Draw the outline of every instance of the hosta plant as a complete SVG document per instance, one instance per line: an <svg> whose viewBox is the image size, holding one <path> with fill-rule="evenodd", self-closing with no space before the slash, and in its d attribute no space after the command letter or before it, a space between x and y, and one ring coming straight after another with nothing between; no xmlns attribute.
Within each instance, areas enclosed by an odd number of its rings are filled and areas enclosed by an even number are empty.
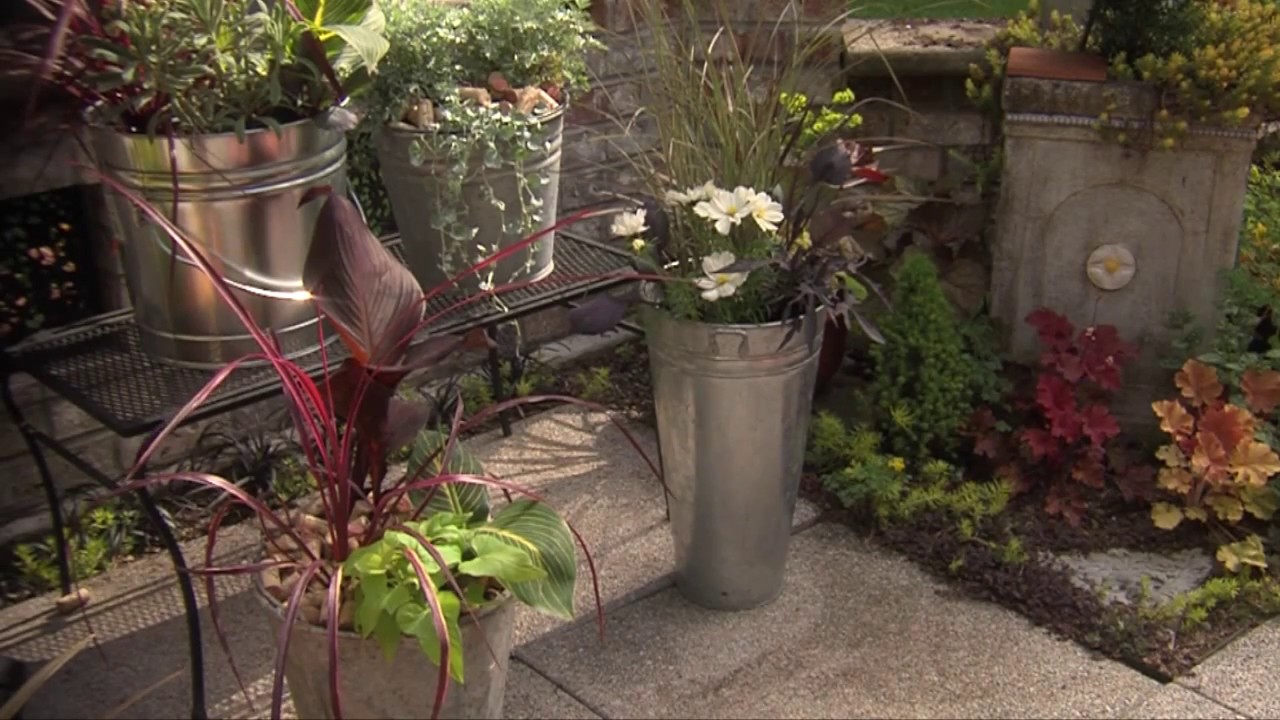
<svg viewBox="0 0 1280 720"><path fill-rule="evenodd" d="M302 202L323 203L302 278L318 313L335 328L347 352L341 363L327 362L317 378L283 356L275 342L257 327L190 238L161 212L109 177L102 180L126 195L207 273L223 298L259 344L259 352L227 365L165 425L142 451L125 489L179 480L217 489L231 498L211 519L203 574L208 578L209 608L221 640L214 576L241 573L260 574L264 589L277 600L284 623L277 648L271 715L279 717L290 628L296 621L323 626L329 645L329 702L335 717L342 716L337 647L339 632L351 628L391 649L391 642L407 635L417 638L426 656L439 664L434 715L441 707L451 676L462 681L465 669L459 664L459 627L474 620L478 610L509 593L535 608L566 618L572 613L576 565L573 530L534 494L487 473L461 449L459 436L509 407L572 397L534 396L495 404L465 419L461 402L451 417L433 418L430 406L400 397L396 388L410 372L430 366L454 352L486 342L480 330L458 337L423 332L437 318L488 295L470 296L432 314L424 309L449 286L425 291L365 226L354 203L327 187L307 193ZM161 443L242 363L253 360L268 362L277 373L302 454L301 463L316 480L319 492L310 507L288 512L276 511L232 482L208 473L179 472L133 480ZM218 531L233 505L247 506L264 528L264 556L258 563L214 566ZM404 474L390 471L395 452L412 444L408 467ZM515 501L491 505L489 488L499 488ZM465 271L472 274L503 258L499 254ZM518 252L541 237L537 234L504 252ZM586 211L566 219L562 225L588 217Z"/></svg>
<svg viewBox="0 0 1280 720"><path fill-rule="evenodd" d="M1247 515L1267 522L1280 506L1280 497L1270 481L1280 470L1280 456L1266 443L1257 438L1261 418L1272 414L1280 403L1280 372L1269 370L1246 370L1241 383L1244 405L1231 403L1215 369L1194 359L1187 362L1174 378L1181 397L1153 402L1152 407L1170 441L1159 449L1156 456L1164 463L1157 478L1160 489L1177 498L1178 504L1163 501L1152 504L1152 519L1159 528L1173 529L1185 519L1207 523L1233 540L1220 546L1217 556L1230 571L1237 571L1244 565L1265 568L1267 564L1261 537L1251 532L1239 541L1229 529L1244 523Z"/></svg>

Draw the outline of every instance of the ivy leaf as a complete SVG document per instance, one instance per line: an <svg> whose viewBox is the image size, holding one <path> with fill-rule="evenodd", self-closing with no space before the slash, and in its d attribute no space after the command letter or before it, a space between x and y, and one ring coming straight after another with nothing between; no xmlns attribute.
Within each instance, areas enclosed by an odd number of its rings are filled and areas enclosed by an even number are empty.
<svg viewBox="0 0 1280 720"><path fill-rule="evenodd" d="M478 578L494 578L508 587L516 583L527 582L546 578L547 572L537 564L527 548L505 543L490 535L478 534L473 538L472 547L476 554L474 558L461 562L457 567L458 572Z"/></svg>
<svg viewBox="0 0 1280 720"><path fill-rule="evenodd" d="M1263 569L1267 568L1267 563L1264 549L1260 537L1256 535L1251 535L1244 540L1219 547L1216 556L1219 561L1223 563L1227 570L1234 573L1239 571L1242 565L1247 565Z"/></svg>
<svg viewBox="0 0 1280 720"><path fill-rule="evenodd" d="M1081 419L1077 412L1076 400L1073 386L1057 374L1049 373L1042 373L1037 383L1036 399L1049 423L1051 435L1066 442L1073 442L1081 436Z"/></svg>
<svg viewBox="0 0 1280 720"><path fill-rule="evenodd" d="M1208 519L1208 513L1204 508L1197 506L1183 508L1183 511L1188 519L1206 523Z"/></svg>
<svg viewBox="0 0 1280 720"><path fill-rule="evenodd" d="M1223 387L1218 378L1217 372L1211 367L1194 359L1187 361L1175 377L1175 383L1180 390L1183 396L1192 402L1194 406L1207 406L1217 401L1222 395Z"/></svg>
<svg viewBox="0 0 1280 720"><path fill-rule="evenodd" d="M1181 403L1175 400L1163 400L1151 403L1153 410L1161 422L1160 426L1163 431L1177 437L1189 436L1194 429L1195 422L1193 417Z"/></svg>
<svg viewBox="0 0 1280 720"><path fill-rule="evenodd" d="M1280 471L1280 458L1267 444L1256 441L1250 441L1237 447L1231 458L1231 469L1237 481L1250 486L1261 487L1265 485L1270 477Z"/></svg>
<svg viewBox="0 0 1280 720"><path fill-rule="evenodd" d="M1158 528L1166 530L1171 530L1175 528L1180 524L1184 517L1182 510L1178 507L1166 502L1157 502L1152 504L1151 516L1154 523Z"/></svg>
<svg viewBox="0 0 1280 720"><path fill-rule="evenodd" d="M1098 457L1087 456L1080 459L1072 469L1072 478L1080 484L1099 489L1104 488L1106 478L1104 465Z"/></svg>
<svg viewBox="0 0 1280 720"><path fill-rule="evenodd" d="M1243 374L1241 385L1250 409L1261 415L1269 415L1280 403L1280 372L1272 370L1265 370L1249 369Z"/></svg>
<svg viewBox="0 0 1280 720"><path fill-rule="evenodd" d="M431 662L439 667L441 661L440 642L431 608L423 603L412 601L400 607L395 616L395 621L402 633L417 638L420 646ZM450 641L449 658L450 674L457 683L464 683L463 653L460 629L458 623L461 607L460 599L451 591L429 589L436 593Z"/></svg>

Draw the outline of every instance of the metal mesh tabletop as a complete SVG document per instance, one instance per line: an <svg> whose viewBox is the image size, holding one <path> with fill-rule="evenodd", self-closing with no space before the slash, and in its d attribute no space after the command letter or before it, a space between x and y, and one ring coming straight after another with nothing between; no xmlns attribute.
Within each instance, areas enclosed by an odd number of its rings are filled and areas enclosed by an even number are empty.
<svg viewBox="0 0 1280 720"><path fill-rule="evenodd" d="M143 353L131 310L101 315L32 338L5 351L13 368L31 375L119 435L129 437L144 434L164 422L213 378L214 371L173 366ZM458 305L469 295L457 290L433 299L427 306L427 318L438 315L425 332L458 332L519 316L625 282L622 277L600 277L621 272L630 266L626 253L559 231L556 236L554 272L545 280L501 294L501 306L492 297ZM205 418L274 395L280 384L271 366L237 368L189 420ZM323 368L323 355L318 349L294 358L295 363L316 375ZM341 344L331 341L326 350L330 366L347 356ZM387 245L398 251L398 242L393 238Z"/></svg>

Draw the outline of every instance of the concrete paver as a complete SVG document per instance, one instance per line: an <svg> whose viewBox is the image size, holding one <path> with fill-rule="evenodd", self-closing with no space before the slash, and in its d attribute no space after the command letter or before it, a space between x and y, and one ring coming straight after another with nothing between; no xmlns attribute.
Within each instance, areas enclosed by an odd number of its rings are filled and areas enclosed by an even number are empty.
<svg viewBox="0 0 1280 720"><path fill-rule="evenodd" d="M1277 679L1280 675L1280 619L1276 619L1244 635L1198 666L1188 676L1178 679L1179 683L1219 703L1251 717L1264 718L1280 718L1280 694L1275 691Z"/></svg>
<svg viewBox="0 0 1280 720"><path fill-rule="evenodd" d="M1152 694L1135 705L1126 713L1126 717L1166 720L1208 720L1213 719L1234 720L1246 717L1176 683L1171 683L1161 687Z"/></svg>
<svg viewBox="0 0 1280 720"><path fill-rule="evenodd" d="M1155 682L1117 663L1096 659L1075 644L1054 639L1016 615L988 604L949 597L905 559L872 549L843 527L820 525L794 537L784 594L771 606L738 613L717 613L696 608L671 589L612 614L607 642L599 648L581 627L519 647L518 656L608 717L1111 717L1157 687Z"/></svg>

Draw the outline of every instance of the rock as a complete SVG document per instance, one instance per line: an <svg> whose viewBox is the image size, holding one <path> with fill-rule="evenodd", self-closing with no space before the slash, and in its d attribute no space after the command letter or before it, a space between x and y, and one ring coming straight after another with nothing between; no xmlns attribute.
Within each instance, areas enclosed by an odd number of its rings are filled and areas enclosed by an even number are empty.
<svg viewBox="0 0 1280 720"><path fill-rule="evenodd" d="M282 603L287 598L288 594L281 579L280 568L268 568L261 571L260 577L264 591L276 600Z"/></svg>
<svg viewBox="0 0 1280 720"><path fill-rule="evenodd" d="M87 605L91 599L91 594L87 588L80 588L59 598L55 603L55 607L58 613L65 615L73 612Z"/></svg>
<svg viewBox="0 0 1280 720"><path fill-rule="evenodd" d="M1106 603L1134 604L1142 597L1143 577L1148 578L1150 603L1162 604L1176 596L1199 587L1215 568L1215 560L1207 550L1189 549L1168 554L1152 553L1121 549L1113 549L1084 555L1063 555L1055 559L1071 573L1073 583L1092 592L1103 592Z"/></svg>
<svg viewBox="0 0 1280 720"><path fill-rule="evenodd" d="M553 98L540 88L536 87L525 87L516 91L515 112L527 115L540 108L544 108L549 110L557 108L558 104Z"/></svg>
<svg viewBox="0 0 1280 720"><path fill-rule="evenodd" d="M490 93L485 88L469 87L461 87L459 90L459 95L462 100L472 102L484 107L490 106L493 102Z"/></svg>

